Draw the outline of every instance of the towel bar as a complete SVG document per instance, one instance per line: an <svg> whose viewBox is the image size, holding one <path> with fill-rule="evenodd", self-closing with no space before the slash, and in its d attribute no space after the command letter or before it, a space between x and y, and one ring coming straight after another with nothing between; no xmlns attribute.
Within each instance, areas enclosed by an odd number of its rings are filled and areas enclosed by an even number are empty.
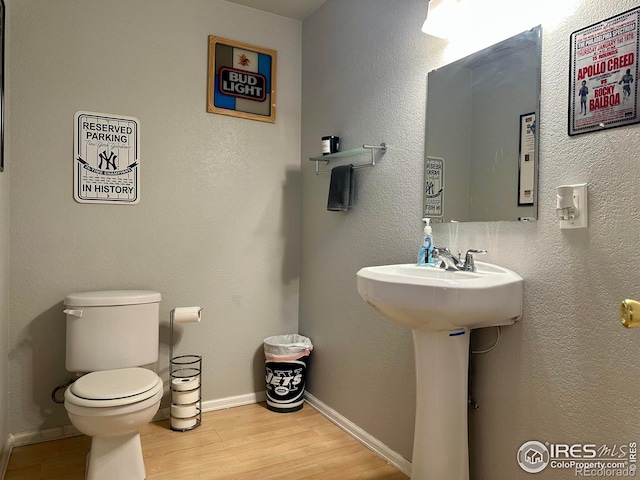
<svg viewBox="0 0 640 480"><path fill-rule="evenodd" d="M360 155L365 153L370 152L371 158L370 162L365 164L357 164L352 168L356 169L375 166L375 151L378 150L385 154L387 147L386 143L382 143L379 145L364 145L360 148L356 148L319 157L314 157L310 158L311 161L315 161L315 171L316 175L320 175L329 174L331 170L320 170L319 165L319 161L324 161L327 166L330 160L334 159L343 158Z"/></svg>

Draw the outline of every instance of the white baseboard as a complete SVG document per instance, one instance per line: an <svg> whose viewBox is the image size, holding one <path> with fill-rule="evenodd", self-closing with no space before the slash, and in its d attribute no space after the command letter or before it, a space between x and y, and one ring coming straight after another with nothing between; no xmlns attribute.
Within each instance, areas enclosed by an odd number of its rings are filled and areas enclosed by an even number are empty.
<svg viewBox="0 0 640 480"><path fill-rule="evenodd" d="M71 437L81 435L81 434L76 428L71 425L67 425L43 430L13 434L9 434L9 442L12 448L22 446L28 445Z"/></svg>
<svg viewBox="0 0 640 480"><path fill-rule="evenodd" d="M251 393L235 396L212 400L203 401L201 407L203 413L257 403L266 401L266 392L264 391ZM153 420L153 422L168 419L170 416L170 407L166 407L159 410Z"/></svg>
<svg viewBox="0 0 640 480"><path fill-rule="evenodd" d="M202 401L202 411L206 412L230 408L245 405L258 403L266 401L266 392L264 391L246 394L214 400Z"/></svg>
<svg viewBox="0 0 640 480"><path fill-rule="evenodd" d="M391 449L386 445L375 438L358 426L318 399L308 392L305 392L305 398L307 402L324 416L347 433L406 475L410 477L411 473L411 463L399 454Z"/></svg>

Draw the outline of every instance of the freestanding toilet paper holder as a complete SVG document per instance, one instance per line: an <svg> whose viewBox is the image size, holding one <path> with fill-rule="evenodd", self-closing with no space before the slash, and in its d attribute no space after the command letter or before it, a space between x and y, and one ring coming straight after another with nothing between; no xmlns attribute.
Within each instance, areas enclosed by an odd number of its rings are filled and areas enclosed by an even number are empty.
<svg viewBox="0 0 640 480"><path fill-rule="evenodd" d="M181 323L200 322L202 309L198 307L183 307L171 310L170 315L170 389L171 393L170 424L171 430L183 432L194 429L201 424L201 385L202 357L197 355L173 355L173 345L174 321Z"/></svg>

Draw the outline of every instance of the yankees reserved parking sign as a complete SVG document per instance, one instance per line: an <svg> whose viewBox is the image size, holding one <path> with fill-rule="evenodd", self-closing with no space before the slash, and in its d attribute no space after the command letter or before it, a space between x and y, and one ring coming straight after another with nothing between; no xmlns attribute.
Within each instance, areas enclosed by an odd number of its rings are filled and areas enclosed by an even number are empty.
<svg viewBox="0 0 640 480"><path fill-rule="evenodd" d="M117 204L138 204L140 196L139 120L133 117L122 116L82 111L77 111L74 117L74 198L80 203Z"/></svg>

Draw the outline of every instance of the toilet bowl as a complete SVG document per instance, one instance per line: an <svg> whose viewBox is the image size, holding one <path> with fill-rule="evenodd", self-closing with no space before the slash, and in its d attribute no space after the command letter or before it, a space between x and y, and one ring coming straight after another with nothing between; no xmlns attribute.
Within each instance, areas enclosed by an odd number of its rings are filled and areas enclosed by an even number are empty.
<svg viewBox="0 0 640 480"><path fill-rule="evenodd" d="M72 424L82 433L92 437L91 449L87 459L86 480L143 480L146 476L139 433L140 428L151 421L158 410L163 393L163 381L153 372L143 368L128 368L93 372L82 376L66 390L64 404Z"/></svg>

